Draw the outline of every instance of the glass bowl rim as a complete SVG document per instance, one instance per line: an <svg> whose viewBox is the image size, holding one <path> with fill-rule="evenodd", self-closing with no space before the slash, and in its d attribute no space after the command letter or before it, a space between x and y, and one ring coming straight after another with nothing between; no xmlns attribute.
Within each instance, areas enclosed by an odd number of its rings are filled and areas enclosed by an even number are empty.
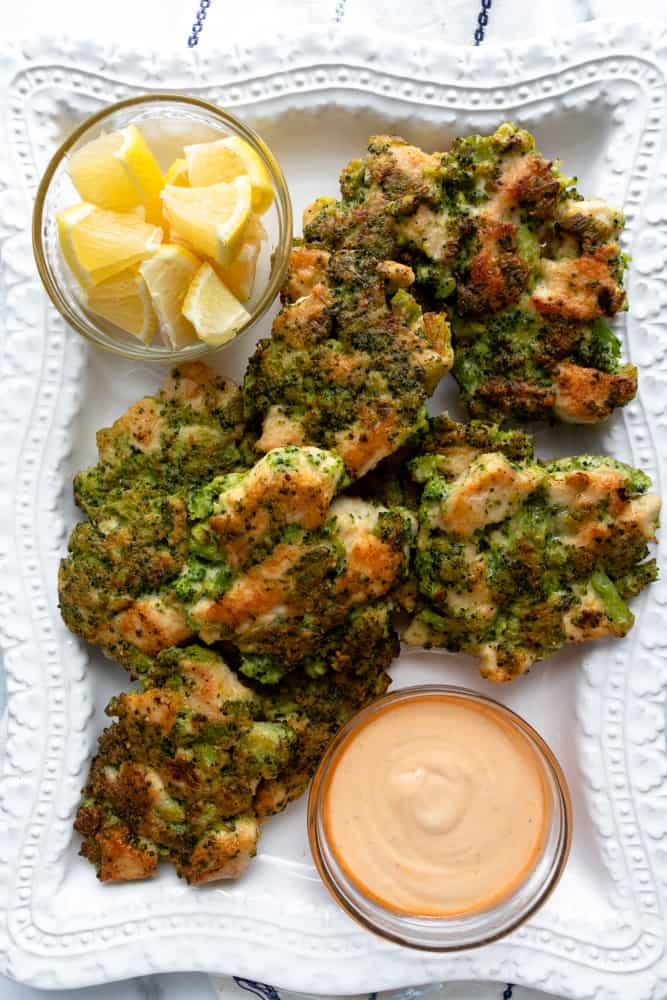
<svg viewBox="0 0 667 1000"><path fill-rule="evenodd" d="M455 685L425 683L407 686L380 696L351 717L341 728L327 747L312 780L307 803L307 833L314 864L325 887L336 903L360 926L394 943L417 950L442 953L463 951L490 944L505 937L529 920L546 901L555 889L564 871L571 850L573 823L571 797L568 784L559 761L540 733L518 713L495 699L473 690ZM452 695L477 702L500 712L512 726L518 729L539 752L545 769L553 780L558 807L551 823L560 818L561 834L553 868L548 878L536 891L535 897L522 913L498 930L480 934L478 939L462 943L440 944L427 942L417 943L381 926L365 913L359 913L348 901L323 861L319 845L318 823L323 802L322 786L339 750L350 736L387 705L420 698L431 695ZM434 927L438 925L446 926L451 917L420 917ZM383 911L382 905L371 901L380 916ZM499 907L505 906L511 897L498 903Z"/></svg>
<svg viewBox="0 0 667 1000"><path fill-rule="evenodd" d="M278 295L286 277L293 235L293 212L289 190L283 171L271 150L259 134L233 114L204 99L177 92L160 91L136 95L110 104L89 116L72 131L52 155L38 185L32 215L32 244L34 257L41 282L50 300L63 318L76 332L100 349L132 360L161 364L170 364L192 360L206 353L219 351L234 342L263 316ZM94 321L84 323L72 309L51 274L46 262L43 234L45 203L54 175L71 149L88 131L120 111L154 104L158 105L168 103L179 103L204 111L245 140L259 153L267 166L280 203L278 239L271 255L276 262L266 287L247 321L226 344L214 346L202 342L154 354L144 345L106 343L99 339Z"/></svg>

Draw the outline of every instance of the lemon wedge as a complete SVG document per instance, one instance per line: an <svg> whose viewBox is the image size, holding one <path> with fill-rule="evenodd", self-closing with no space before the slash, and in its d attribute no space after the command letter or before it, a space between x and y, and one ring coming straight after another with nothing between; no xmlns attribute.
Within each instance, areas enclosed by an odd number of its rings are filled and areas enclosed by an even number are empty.
<svg viewBox="0 0 667 1000"><path fill-rule="evenodd" d="M259 247L251 243L244 243L233 262L224 269L214 265L216 272L227 287L241 303L247 302L251 295L254 281L259 253Z"/></svg>
<svg viewBox="0 0 667 1000"><path fill-rule="evenodd" d="M141 275L130 271L125 271L102 282L90 290L85 299L85 304L88 309L136 337L145 343L149 343L157 330L158 322L145 281Z"/></svg>
<svg viewBox="0 0 667 1000"><path fill-rule="evenodd" d="M213 259L223 267L231 262L243 243L244 233L251 211L251 185L247 176L241 175L228 183L224 182L202 187L187 188L171 185L165 188L162 193L164 213L169 226L172 238L176 236L187 243L192 250Z"/></svg>
<svg viewBox="0 0 667 1000"><path fill-rule="evenodd" d="M162 242L162 229L144 222L138 215L131 213L119 213L102 209L88 203L81 203L70 207L59 213L56 218L61 248L66 261L82 286L88 288L105 280L152 255Z"/></svg>
<svg viewBox="0 0 667 1000"><path fill-rule="evenodd" d="M203 263L197 272L187 292L183 306L183 314L192 324L199 338L212 346L219 346L231 340L239 328L251 317L238 300L224 284L209 263Z"/></svg>
<svg viewBox="0 0 667 1000"><path fill-rule="evenodd" d="M70 156L68 167L70 177L82 199L99 207L118 212L128 212L140 204L145 208L146 220L159 224L161 211L160 192L165 183L156 160L142 134L134 124L119 131L104 134L86 144Z"/></svg>
<svg viewBox="0 0 667 1000"><path fill-rule="evenodd" d="M181 313L186 294L202 262L184 246L167 243L162 245L154 255L140 265L139 271L147 286L155 312L158 318L161 330L174 349L196 341L196 333L191 323Z"/></svg>
<svg viewBox="0 0 667 1000"><path fill-rule="evenodd" d="M231 136L224 139L212 142L190 145L184 148L190 186L206 186L233 179L244 174L248 176L252 189L252 209L261 215L271 206L274 196L273 187L268 173L261 158L250 145L237 136Z"/></svg>
<svg viewBox="0 0 667 1000"><path fill-rule="evenodd" d="M216 270L223 282L241 302L246 302L250 297L254 283L257 265L262 243L267 237L266 231L261 222L254 214L250 216L244 236L244 241L234 260L223 269L216 265Z"/></svg>
<svg viewBox="0 0 667 1000"><path fill-rule="evenodd" d="M173 162L165 175L165 186L189 187L189 182L187 168L187 164L184 158L177 158ZM162 225L165 232L165 241L176 243L182 242L177 235L171 233L169 225L164 213L164 202L161 206L162 212Z"/></svg>
<svg viewBox="0 0 667 1000"><path fill-rule="evenodd" d="M189 186L188 166L185 158L176 158L167 171L164 178L165 186L169 185L180 186Z"/></svg>

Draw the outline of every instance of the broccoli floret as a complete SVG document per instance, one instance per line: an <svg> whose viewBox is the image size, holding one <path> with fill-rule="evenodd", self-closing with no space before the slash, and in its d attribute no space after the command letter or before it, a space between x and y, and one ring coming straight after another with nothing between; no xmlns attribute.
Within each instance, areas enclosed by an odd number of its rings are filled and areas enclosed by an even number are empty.
<svg viewBox="0 0 667 1000"><path fill-rule="evenodd" d="M278 683L294 666L269 654L246 654L242 657L239 667L240 672L246 676L263 684L272 685Z"/></svg>
<svg viewBox="0 0 667 1000"><path fill-rule="evenodd" d="M285 724L268 722L256 722L242 735L236 752L241 754L247 767L265 779L274 778L287 766L296 738L291 728Z"/></svg>
<svg viewBox="0 0 667 1000"><path fill-rule="evenodd" d="M603 602L605 611L611 622L615 634L624 636L634 623L634 616L611 579L599 569L591 577L591 585Z"/></svg>
<svg viewBox="0 0 667 1000"><path fill-rule="evenodd" d="M652 559L638 565L631 571L614 580L615 585L619 593L624 599L628 599L637 595L649 584L655 581L659 577L658 568L656 560Z"/></svg>

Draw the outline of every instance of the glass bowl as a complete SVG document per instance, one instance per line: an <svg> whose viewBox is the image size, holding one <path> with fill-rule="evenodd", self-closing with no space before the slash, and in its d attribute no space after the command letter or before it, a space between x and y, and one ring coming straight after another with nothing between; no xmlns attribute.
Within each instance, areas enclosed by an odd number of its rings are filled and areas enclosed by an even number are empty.
<svg viewBox="0 0 667 1000"><path fill-rule="evenodd" d="M484 945L503 937L524 922L543 904L558 882L566 864L571 844L572 816L569 792L564 775L553 753L538 733L522 718L496 701L469 690L445 685L423 685L406 688L379 698L344 725L328 748L313 779L308 804L308 835L314 861L325 886L339 905L362 926L398 944L428 951L457 951ZM329 839L324 819L327 790L336 765L343 752L358 732L389 706L435 696L449 696L476 703L496 715L529 745L540 768L546 799L546 825L541 846L533 865L518 884L506 895L486 907L451 916L426 916L409 914L389 908L370 893L366 894L341 864Z"/></svg>
<svg viewBox="0 0 667 1000"><path fill-rule="evenodd" d="M86 120L70 135L53 156L39 185L33 213L33 249L40 277L49 296L68 324L89 341L104 349L134 360L169 362L190 360L216 348L202 342L175 349L161 342L158 334L150 344L146 344L107 321L87 311L80 300L80 287L65 262L59 244L56 220L57 213L81 200L69 178L67 166L69 155L103 131L112 131L134 124L140 127L163 171L182 153L183 144L211 141L229 135L238 135L256 151L264 163L274 189L274 203L261 218L269 237L262 245L252 296L245 306L251 316L228 344L245 332L264 314L276 297L285 279L292 237L292 209L287 185L281 169L269 148L255 132L234 116L212 104L194 97L159 93L134 97L109 106Z"/></svg>

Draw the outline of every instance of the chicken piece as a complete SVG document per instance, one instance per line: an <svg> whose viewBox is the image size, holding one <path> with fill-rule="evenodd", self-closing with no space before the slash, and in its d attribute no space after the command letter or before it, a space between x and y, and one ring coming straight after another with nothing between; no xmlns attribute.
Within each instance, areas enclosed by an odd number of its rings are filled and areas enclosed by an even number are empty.
<svg viewBox="0 0 667 1000"><path fill-rule="evenodd" d="M624 224L623 215L599 199L581 200L572 181L537 151L532 135L508 122L491 135L457 139L449 152L428 154L393 136L371 136L366 158L351 162L341 176L342 200L319 199L304 213L304 235L313 252L364 252L393 267L407 267L416 277L410 293L425 308L449 306L456 357L453 372L471 416L502 422L511 419L558 419L584 423L600 421L633 398L636 391L636 369L620 363L620 343L605 322L627 305L622 280L626 261L617 241ZM580 397L576 407L564 400L563 373L573 367L592 372L588 380L579 379Z"/></svg>
<svg viewBox="0 0 667 1000"><path fill-rule="evenodd" d="M258 821L252 816L241 816L225 822L220 828L206 833L197 843L187 863L179 867L179 874L185 877L189 883L196 885L218 880L222 878L231 879L240 877L256 853L259 831Z"/></svg>
<svg viewBox="0 0 667 1000"><path fill-rule="evenodd" d="M613 316L625 305L625 294L618 285L613 266L621 252L617 244L611 243L596 249L594 253L560 260L541 260L538 281L530 298L530 304L539 314L589 323L603 316Z"/></svg>
<svg viewBox="0 0 667 1000"><path fill-rule="evenodd" d="M127 608L113 617L108 628L101 636L102 642L108 641L113 642L116 635L124 644L150 656L168 647L180 644L191 636L192 632L184 612L168 595L151 594L134 600Z"/></svg>
<svg viewBox="0 0 667 1000"><path fill-rule="evenodd" d="M395 261L383 261L378 264L376 269L378 273L387 282L389 291L395 292L400 288L408 289L414 283L415 279L414 271L407 265L399 263Z"/></svg>
<svg viewBox="0 0 667 1000"><path fill-rule="evenodd" d="M425 425L425 401L453 361L448 323L442 314L423 313L407 289L414 277L411 269L395 261L378 261L359 251L330 253L310 246L297 246L292 252L281 312L275 320L271 339L261 341L250 361L244 384L245 413L259 435L255 447L259 453L290 444L312 444L337 452L351 477L359 478L396 450Z"/></svg>
<svg viewBox="0 0 667 1000"><path fill-rule="evenodd" d="M496 682L510 681L565 644L609 636L625 636L634 620L626 601L657 576L655 560L645 560L658 523L660 500L647 491L651 483L643 473L608 457L584 456L541 464L531 461L529 445L513 432L494 431L488 424L459 429L447 418L436 418L429 451L410 462L413 475L423 485L415 566L418 594L416 613L402 638L409 643L471 653L479 657L482 675ZM491 444L494 437L508 450L483 453L477 445Z"/></svg>
<svg viewBox="0 0 667 1000"><path fill-rule="evenodd" d="M482 321L487 314L493 314L519 303L531 273L530 265L521 255L519 245L519 229L513 222L492 220L481 214L474 224L474 235L473 250L464 280L459 282L457 289L457 305L460 313L477 317Z"/></svg>
<svg viewBox="0 0 667 1000"><path fill-rule="evenodd" d="M306 297L317 287L327 285L327 268L331 255L325 250L311 248L306 246L295 246L290 255L288 263L288 271L286 284L281 293L282 300L293 304Z"/></svg>
<svg viewBox="0 0 667 1000"><path fill-rule="evenodd" d="M332 500L344 478L344 467L335 455L313 448L287 448L274 450L245 474L235 476L231 482L223 479L220 484L222 488L215 501L209 523L215 533L224 557L234 568L245 564L251 551L256 548L273 532L290 525L309 530L316 529L323 523Z"/></svg>
<svg viewBox="0 0 667 1000"><path fill-rule="evenodd" d="M595 423L607 416L618 406L635 395L637 385L636 370L631 366L625 366L614 373L609 373L568 363L562 363L554 370L554 382L555 390L553 408L554 415L564 422L577 423Z"/></svg>
<svg viewBox="0 0 667 1000"><path fill-rule="evenodd" d="M173 863L179 875L192 884L240 877L257 850L260 823L303 792L329 740L354 711L385 690L389 679L384 672L396 650L393 640L373 644L373 657L361 673L334 673L322 679L302 679L298 686L289 679L273 688L256 690L244 683L216 652L197 646L168 651L155 658L153 673L144 692L126 692L111 701L106 712L117 720L101 735L74 825L83 838L81 853L96 866L100 880L115 882L152 876L160 860Z"/></svg>
<svg viewBox="0 0 667 1000"><path fill-rule="evenodd" d="M503 455L488 453L476 457L465 472L456 480L438 511L438 525L447 533L470 537L492 525L505 521L521 507L527 497L537 489L543 477L540 467L526 468L509 462Z"/></svg>

